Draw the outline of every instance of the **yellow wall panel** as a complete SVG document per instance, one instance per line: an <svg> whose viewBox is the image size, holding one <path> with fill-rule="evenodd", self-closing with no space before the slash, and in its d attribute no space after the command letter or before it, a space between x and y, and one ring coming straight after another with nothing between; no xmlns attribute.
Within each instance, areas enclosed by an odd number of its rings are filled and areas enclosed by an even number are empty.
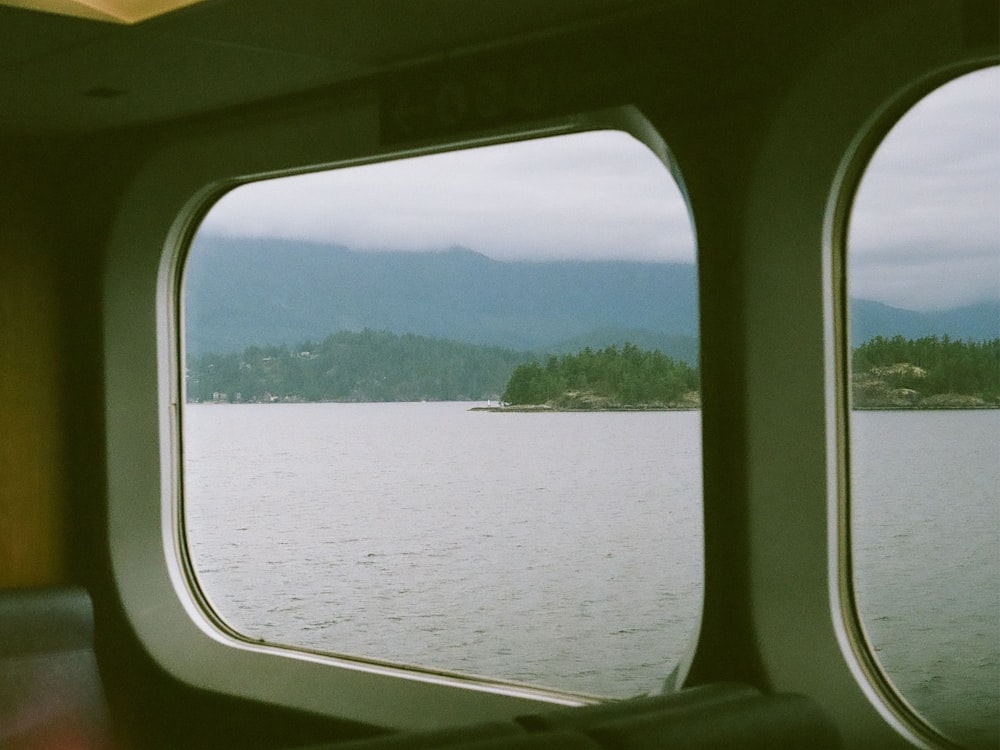
<svg viewBox="0 0 1000 750"><path fill-rule="evenodd" d="M64 479L61 468L60 379L58 271L52 255L52 244L43 206L33 206L28 193L0 194L0 587L43 585L66 581L67 552Z"/></svg>

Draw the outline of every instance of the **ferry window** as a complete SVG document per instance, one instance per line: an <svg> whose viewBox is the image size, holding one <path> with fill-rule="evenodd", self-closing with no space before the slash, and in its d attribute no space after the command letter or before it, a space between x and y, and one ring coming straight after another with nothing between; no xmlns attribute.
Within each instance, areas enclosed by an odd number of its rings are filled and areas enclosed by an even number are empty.
<svg viewBox="0 0 1000 750"><path fill-rule="evenodd" d="M184 385L182 514L186 549L197 587L219 621L247 640L370 661L612 697L662 691L696 634L702 599L701 469L695 253L686 204L668 169L645 145L623 132L601 130L259 181L233 189L212 207L191 242L183 272Z"/></svg>
<svg viewBox="0 0 1000 750"><path fill-rule="evenodd" d="M1000 68L966 74L928 94L897 123L874 154L856 194L849 233L848 268L852 357L850 432L850 521L856 605L872 655L899 695L940 732L967 746L995 747L1000 736L1000 545L1000 235Z"/></svg>

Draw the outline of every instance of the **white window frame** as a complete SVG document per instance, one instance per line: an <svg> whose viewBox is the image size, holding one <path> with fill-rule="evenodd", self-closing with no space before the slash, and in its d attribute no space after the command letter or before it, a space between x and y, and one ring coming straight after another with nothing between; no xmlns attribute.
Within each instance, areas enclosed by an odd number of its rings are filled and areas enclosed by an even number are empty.
<svg viewBox="0 0 1000 750"><path fill-rule="evenodd" d="M420 729L508 718L550 705L580 705L594 699L572 693L355 660L249 641L223 624L200 595L186 554L181 513L181 457L180 424L183 394L180 290L182 259L197 226L214 201L233 187L255 180L437 152L598 129L625 130L645 143L672 170L670 157L659 135L633 107L559 119L520 129L408 151L381 151L377 143L379 108L373 101L327 111L317 111L274 122L246 124L173 142L156 152L144 165L125 193L112 234L104 286L110 547L114 577L131 624L154 659L173 676L199 688L384 727Z"/></svg>

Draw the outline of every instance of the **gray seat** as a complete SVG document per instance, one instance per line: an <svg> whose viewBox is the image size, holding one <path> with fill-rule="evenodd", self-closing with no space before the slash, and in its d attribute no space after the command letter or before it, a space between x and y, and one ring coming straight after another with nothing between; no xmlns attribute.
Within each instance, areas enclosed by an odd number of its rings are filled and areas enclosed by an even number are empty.
<svg viewBox="0 0 1000 750"><path fill-rule="evenodd" d="M834 750L840 747L840 737L836 726L810 698L796 693L754 696L700 707L684 712L661 711L641 713L635 716L619 718L587 729L585 733L607 750L657 750L664 747L673 750L771 750L776 747L785 750Z"/></svg>
<svg viewBox="0 0 1000 750"><path fill-rule="evenodd" d="M560 729L583 730L623 718L635 719L643 715L652 714L662 717L689 715L708 708L759 695L759 691L752 687L737 683L715 683L686 689L672 694L640 697L622 701L613 701L578 707L554 709L543 713L524 715L517 718L517 723L531 731L546 731Z"/></svg>
<svg viewBox="0 0 1000 750"><path fill-rule="evenodd" d="M837 728L810 698L792 694L762 695L754 688L733 684L719 684L688 689L675 694L552 711L517 718L517 722L498 722L419 733L400 733L335 747L380 750L552 750L559 749L650 750L669 747L678 750L710 750L784 748L832 749L840 746ZM6 750L45 750L70 747L85 750L104 750L111 747L108 716L93 646L93 613L88 593L80 587L0 591L0 746Z"/></svg>
<svg viewBox="0 0 1000 750"><path fill-rule="evenodd" d="M326 745L324 749L378 750L553 750L557 748L615 750L769 750L773 748L811 750L833 750L841 745L837 728L810 698L793 694L764 695L753 687L732 683L719 683L686 689L678 693L554 710L518 717L515 723L498 722L422 733L401 733L338 746Z"/></svg>
<svg viewBox="0 0 1000 750"><path fill-rule="evenodd" d="M431 750L435 748L443 748L462 747L468 744L484 740L500 738L508 738L512 735L526 736L524 730L512 723L504 722L488 722L474 725L453 727L421 732L408 732L392 733L376 737L342 743L324 743L296 749L303 750L370 750L374 748L380 750Z"/></svg>
<svg viewBox="0 0 1000 750"><path fill-rule="evenodd" d="M421 732L406 732L339 744L324 744L296 750L601 750L601 746L583 734L567 731L529 733L512 723L498 722L480 724Z"/></svg>
<svg viewBox="0 0 1000 750"><path fill-rule="evenodd" d="M94 750L111 747L108 715L93 646L93 614L89 594L80 587L0 591L0 746L8 750L37 750L66 747Z"/></svg>

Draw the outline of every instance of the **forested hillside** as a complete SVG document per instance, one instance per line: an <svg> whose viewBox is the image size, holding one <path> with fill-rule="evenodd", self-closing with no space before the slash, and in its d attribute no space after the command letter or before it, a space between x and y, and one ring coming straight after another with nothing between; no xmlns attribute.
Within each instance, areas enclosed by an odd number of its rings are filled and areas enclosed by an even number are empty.
<svg viewBox="0 0 1000 750"><path fill-rule="evenodd" d="M196 355L321 338L334 331L372 329L537 352L563 351L564 343L576 339L583 346L622 344L633 334L658 337L658 345L670 345L670 337L680 337L685 351L695 350L698 327L697 282L695 265L615 261L499 262L464 247L431 252L356 252L344 247L282 240L232 239L199 235L191 250L185 272L185 314L188 351Z"/></svg>
<svg viewBox="0 0 1000 750"><path fill-rule="evenodd" d="M286 346L250 347L241 353L209 354L188 358L187 399L192 402L410 401L431 400L475 400L498 399L510 374L516 366L531 359L531 355L496 347L483 347L417 336L365 330L359 333L342 331L317 342L306 342L292 349Z"/></svg>
<svg viewBox="0 0 1000 750"><path fill-rule="evenodd" d="M630 343L599 348L584 347L577 353L542 355L405 334L366 330L359 333L342 331L319 341L308 341L295 346L251 346L240 352L190 356L187 365L187 400L193 402L243 402L501 400L513 405L546 405L557 408L688 407L699 404L698 369L659 350ZM876 337L853 351L853 402L857 408L971 408L1000 407L1000 338L981 342L955 340L934 336L912 339Z"/></svg>

